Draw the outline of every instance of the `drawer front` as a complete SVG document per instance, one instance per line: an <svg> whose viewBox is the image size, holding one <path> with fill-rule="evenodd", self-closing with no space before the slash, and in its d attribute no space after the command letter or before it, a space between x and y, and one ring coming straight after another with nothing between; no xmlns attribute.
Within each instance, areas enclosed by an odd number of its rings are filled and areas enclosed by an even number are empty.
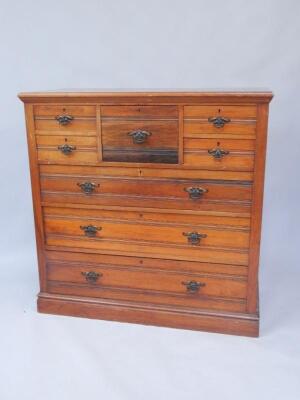
<svg viewBox="0 0 300 400"><path fill-rule="evenodd" d="M155 222L144 222L136 223L128 221L101 218L101 212L99 209L99 218L95 219L88 218L68 217L70 218L53 216L45 217L44 223L46 235L52 235L75 236L85 241L91 239L106 242L114 241L131 242L143 242L145 245L153 243L160 244L167 246L174 244L189 247L212 247L238 249L247 249L249 245L249 232L238 229L226 229L216 228L199 225L193 225L183 224L179 226ZM89 233L88 227L94 228L93 232Z"/></svg>
<svg viewBox="0 0 300 400"><path fill-rule="evenodd" d="M145 162L168 163L178 163L178 123L175 121L121 121L113 122L109 121L102 121L102 135L103 161L130 162ZM139 140L138 135L141 135Z"/></svg>
<svg viewBox="0 0 300 400"><path fill-rule="evenodd" d="M57 176L41 175L41 181L42 199L47 202L76 203L83 204L114 205L144 207L166 208L180 209L239 213L249 215L250 211L252 191L252 185L248 183L241 184L225 183L218 183L210 181L188 180L190 181L149 179L126 179L119 177L114 177L90 178L79 176ZM93 184L94 190L90 193L83 193L81 186L85 184Z"/></svg>
<svg viewBox="0 0 300 400"><path fill-rule="evenodd" d="M246 231L250 230L250 218L233 216L223 216L215 215L212 213L189 213L185 210L168 210L163 212L159 209L155 211L135 211L130 208L117 210L111 209L105 206L101 209L79 208L68 208L63 205L60 207L55 207L47 206L43 207L44 216L54 216L59 217L66 216L84 218L90 218L95 219L99 218L107 220L116 220L133 223L148 222L152 223L189 226L198 225L203 225L211 227L224 228L242 229Z"/></svg>
<svg viewBox="0 0 300 400"><path fill-rule="evenodd" d="M163 168L159 168L139 165L135 167L125 168L121 166L109 166L106 164L101 164L97 166L85 166L85 167L73 165L64 166L60 165L40 165L40 171L42 175L55 175L76 176L80 175L83 179L93 177L118 177L141 178L155 179L159 178L164 179L186 180L190 179L195 180L210 180L238 182L249 182L253 181L253 172L238 171L208 170L201 169L195 166L176 168L170 165Z"/></svg>
<svg viewBox="0 0 300 400"><path fill-rule="evenodd" d="M72 121L66 125L60 124L55 118L51 119L39 118L36 117L35 122L35 129L37 134L49 134L49 131L53 131L56 135L58 131L60 134L64 134L72 132L77 132L81 134L84 132L89 132L94 135L96 135L96 119L74 117Z"/></svg>
<svg viewBox="0 0 300 400"><path fill-rule="evenodd" d="M40 117L50 117L54 118L60 115L68 115L74 117L87 117L96 118L96 106L76 105L52 105L44 104L42 105L34 105L33 107L34 115Z"/></svg>
<svg viewBox="0 0 300 400"><path fill-rule="evenodd" d="M140 268L135 268L113 267L105 265L94 266L94 265L81 266L76 264L50 263L48 266L48 279L52 281L59 281L69 283L96 285L100 287L108 287L124 289L132 289L143 290L153 292L166 292L184 295L207 296L242 299L246 299L246 279L241 277L223 278L225 277L207 275L157 271L151 271ZM198 285L188 284L192 282L200 283ZM188 304L189 298L186 299Z"/></svg>
<svg viewBox="0 0 300 400"><path fill-rule="evenodd" d="M184 161L185 165L194 167L195 166L211 170L249 171L254 171L254 158L255 140L212 139L206 139L184 138Z"/></svg>
<svg viewBox="0 0 300 400"><path fill-rule="evenodd" d="M97 141L96 137L90 136L67 136L65 137L57 135L36 135L37 152L38 156L38 161L42 163L77 164L95 164L98 160L97 145Z"/></svg>
<svg viewBox="0 0 300 400"><path fill-rule="evenodd" d="M254 139L256 134L256 126L255 122L249 121L250 122L242 121L235 121L231 120L228 124L220 128L216 127L206 119L201 120L199 119L184 119L184 137L195 137L204 138L209 137L220 138L241 138L245 138Z"/></svg>
<svg viewBox="0 0 300 400"><path fill-rule="evenodd" d="M36 133L41 134L52 132L62 134L66 134L74 132L83 133L81 132L96 134L96 106L66 105L44 105L33 105L34 112Z"/></svg>
<svg viewBox="0 0 300 400"><path fill-rule="evenodd" d="M184 136L191 137L195 135L202 137L210 137L212 134L214 138L228 138L232 137L251 138L255 138L256 130L256 106L233 106L219 105L207 106L184 106Z"/></svg>
<svg viewBox="0 0 300 400"><path fill-rule="evenodd" d="M185 223L178 224L153 221L114 219L112 214L101 214L101 210L94 210L94 216L97 212L97 218L91 216L90 210L82 211L87 214L84 218L75 210L72 216L69 209L60 209L60 215L55 215L55 209L46 208L44 212L44 223L46 238L46 243L50 246L57 246L90 250L127 253L152 256L156 258L163 257L173 259L192 260L196 261L229 263L247 265L248 257L249 229L233 227L218 227L196 224L192 225Z"/></svg>
<svg viewBox="0 0 300 400"><path fill-rule="evenodd" d="M194 106L184 106L184 116L187 118L208 118L220 115L227 118L239 120L255 120L257 115L257 105L196 105Z"/></svg>
<svg viewBox="0 0 300 400"><path fill-rule="evenodd" d="M193 274L194 273L215 275L219 275L230 278L230 276L247 277L248 275L248 266L234 265L218 263L218 264L182 260L160 259L149 257L124 256L113 254L101 254L85 252L61 251L55 251L51 250L45 252L46 259L48 263L59 262L80 264L84 266L89 265L97 265L102 264L109 266L119 266L131 268L143 268L147 270L161 271L183 273Z"/></svg>
<svg viewBox="0 0 300 400"><path fill-rule="evenodd" d="M173 106L101 106L101 113L102 156L104 161L113 162L165 163L178 163L178 108Z"/></svg>

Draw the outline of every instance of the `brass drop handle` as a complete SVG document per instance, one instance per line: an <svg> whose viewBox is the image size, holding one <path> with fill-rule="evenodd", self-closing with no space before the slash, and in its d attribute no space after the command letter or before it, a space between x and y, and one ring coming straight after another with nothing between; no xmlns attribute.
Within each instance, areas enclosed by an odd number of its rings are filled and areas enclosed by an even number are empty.
<svg viewBox="0 0 300 400"><path fill-rule="evenodd" d="M183 235L187 237L189 243L193 245L198 245L200 242L202 238L206 238L207 236L207 234L200 233L193 231L195 232L183 232Z"/></svg>
<svg viewBox="0 0 300 400"><path fill-rule="evenodd" d="M147 138L151 136L152 134L152 133L145 130L138 129L133 131L132 131L128 133L128 136L131 136L134 144L142 144L146 142Z"/></svg>
<svg viewBox="0 0 300 400"><path fill-rule="evenodd" d="M99 278L100 277L104 275L102 273L98 273L93 271L89 271L87 272L81 272L81 273L85 278L88 283L96 283Z"/></svg>
<svg viewBox="0 0 300 400"><path fill-rule="evenodd" d="M59 150L65 155L70 155L75 149L76 151L76 146L68 145L70 144L65 143L64 145L60 145L58 146L58 150Z"/></svg>
<svg viewBox="0 0 300 400"><path fill-rule="evenodd" d="M222 157L229 154L229 151L222 149L219 147L216 148L208 150L208 153L212 155L215 159L219 159L224 158Z"/></svg>
<svg viewBox="0 0 300 400"><path fill-rule="evenodd" d="M98 227L93 225L88 225L84 226L80 226L80 229L83 230L85 235L89 237L95 237L98 231L102 230L102 227Z"/></svg>
<svg viewBox="0 0 300 400"><path fill-rule="evenodd" d="M188 188L184 188L184 191L188 193L191 200L192 199L198 199L202 197L203 195L204 194L208 192L208 189L207 189L200 187L186 187Z"/></svg>
<svg viewBox="0 0 300 400"><path fill-rule="evenodd" d="M192 281L182 282L182 285L186 286L186 288L187 292L191 293L195 293L199 291L202 286L203 288L206 284L202 282L193 281L192 279Z"/></svg>
<svg viewBox="0 0 300 400"><path fill-rule="evenodd" d="M77 183L77 184L85 194L90 194L95 191L96 187L99 187L99 184L96 184L92 182L86 181L87 182Z"/></svg>
<svg viewBox="0 0 300 400"><path fill-rule="evenodd" d="M223 116L219 116L215 117L210 117L208 118L208 122L212 123L216 128L220 128L224 127L225 124L230 122L231 121L230 118L222 117Z"/></svg>
<svg viewBox="0 0 300 400"><path fill-rule="evenodd" d="M59 122L59 124L64 126L69 124L73 119L75 118L69 115L59 115L58 117L57 115L55 119Z"/></svg>

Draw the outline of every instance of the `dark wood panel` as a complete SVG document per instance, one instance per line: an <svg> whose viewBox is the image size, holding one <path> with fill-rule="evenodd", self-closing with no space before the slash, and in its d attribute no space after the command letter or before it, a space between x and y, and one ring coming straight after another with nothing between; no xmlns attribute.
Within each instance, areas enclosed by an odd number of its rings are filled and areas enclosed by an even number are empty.
<svg viewBox="0 0 300 400"><path fill-rule="evenodd" d="M141 149L161 149L165 148L170 149L178 149L178 123L175 121L143 121L113 121L102 121L102 143L104 148L112 149L115 148L126 148L138 150ZM133 138L128 134L139 129L150 133L150 136L146 138L145 143L134 143Z"/></svg>
<svg viewBox="0 0 300 400"><path fill-rule="evenodd" d="M178 118L178 107L176 106L146 105L113 105L111 106L101 106L101 112L102 118L149 118L153 119L168 118Z"/></svg>

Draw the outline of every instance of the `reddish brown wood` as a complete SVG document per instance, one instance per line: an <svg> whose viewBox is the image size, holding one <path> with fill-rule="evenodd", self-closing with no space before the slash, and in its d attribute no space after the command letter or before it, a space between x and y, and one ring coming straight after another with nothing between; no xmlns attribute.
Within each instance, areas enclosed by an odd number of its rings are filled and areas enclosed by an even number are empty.
<svg viewBox="0 0 300 400"><path fill-rule="evenodd" d="M35 230L37 251L40 287L42 291L46 289L46 261L43 247L44 245L44 231L42 215L39 172L36 148L33 107L31 104L25 104L25 111L27 135L29 160L31 180L31 184L34 214L35 226Z"/></svg>
<svg viewBox="0 0 300 400"><path fill-rule="evenodd" d="M68 296L40 293L38 300L38 311L44 313L65 315L89 318L93 318L143 324L195 330L203 330L213 332L238 335L257 337L259 332L259 324L258 317L254 315L238 313L212 312L172 307L161 306L153 304L150 305L127 302L101 299L101 301L97 300L72 296Z"/></svg>
<svg viewBox="0 0 300 400"><path fill-rule="evenodd" d="M251 231L249 249L249 260L248 283L248 299L247 304L248 312L253 313L257 311L258 307L258 277L259 255L260 247L261 229L262 213L264 184L265 162L267 138L268 116L268 104L258 105L258 121L257 128L256 153L254 175L253 195L252 206L251 227Z"/></svg>
<svg viewBox="0 0 300 400"><path fill-rule="evenodd" d="M268 111L268 105L273 95L269 92L170 92L161 91L149 92L76 91L72 92L48 92L19 94L25 105L41 292L37 303L40 312L79 316L253 336L258 336L257 274L258 269ZM147 143L135 146L131 141L127 131L146 128L153 131ZM199 232L207 235L196 245L191 244L182 232ZM194 281L206 284L196 293L186 293L186 286L181 283ZM103 228L93 237L88 237L80 227L88 224ZM214 159L209 151L216 147L230 151L221 159ZM94 272L103 274L96 283L87 282L84 272ZM230 118L223 127L216 127L209 118L216 117ZM190 198L190 188L204 188L204 193L197 199ZM65 155L57 147L63 144L75 146L71 154ZM68 115L72 117L65 126L56 119L61 115ZM83 184L93 186L92 193L84 193Z"/></svg>

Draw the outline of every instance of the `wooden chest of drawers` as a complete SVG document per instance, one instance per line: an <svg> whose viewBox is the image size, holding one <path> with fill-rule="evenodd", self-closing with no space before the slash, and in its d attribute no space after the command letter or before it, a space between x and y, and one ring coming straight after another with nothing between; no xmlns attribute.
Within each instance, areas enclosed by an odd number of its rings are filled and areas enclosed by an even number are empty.
<svg viewBox="0 0 300 400"><path fill-rule="evenodd" d="M37 309L41 312L218 332L254 336L258 336L258 269L268 108L273 93L265 92L84 92L57 92L23 93L19 95L25 106L35 219L40 282Z"/></svg>

